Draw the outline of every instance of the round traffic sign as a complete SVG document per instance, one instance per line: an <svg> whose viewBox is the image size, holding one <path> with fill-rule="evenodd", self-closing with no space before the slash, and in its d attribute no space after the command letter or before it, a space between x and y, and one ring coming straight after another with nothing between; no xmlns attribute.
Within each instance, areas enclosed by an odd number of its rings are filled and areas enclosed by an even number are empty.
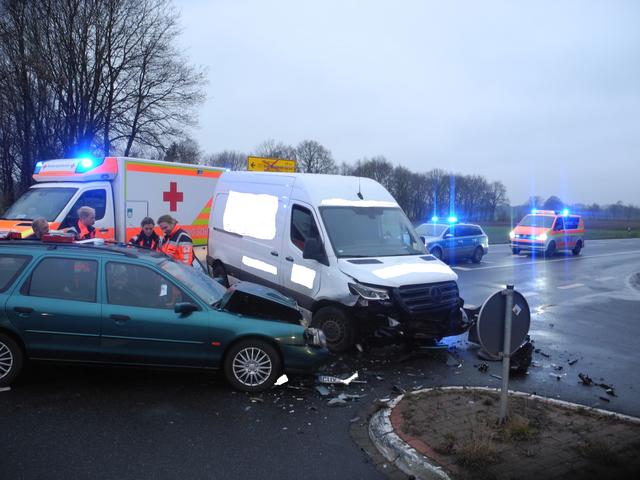
<svg viewBox="0 0 640 480"><path fill-rule="evenodd" d="M506 296L502 290L495 293L485 301L480 310L477 321L477 332L481 346L490 354L497 355L503 350L506 306ZM511 355L518 349L525 339L530 327L530 308L524 296L520 292L513 290L513 298L511 336Z"/></svg>

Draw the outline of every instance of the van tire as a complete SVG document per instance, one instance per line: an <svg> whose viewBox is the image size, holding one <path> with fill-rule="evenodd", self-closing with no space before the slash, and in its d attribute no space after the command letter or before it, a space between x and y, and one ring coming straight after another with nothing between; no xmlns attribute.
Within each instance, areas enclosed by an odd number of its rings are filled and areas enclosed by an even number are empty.
<svg viewBox="0 0 640 480"><path fill-rule="evenodd" d="M210 276L214 279L218 277L222 279L222 285L227 288L230 286L227 273L225 268L221 261L216 261L211 265L209 267L209 272Z"/></svg>
<svg viewBox="0 0 640 480"><path fill-rule="evenodd" d="M324 332L327 342L328 348L333 352L340 353L348 351L353 345L355 336L355 330L353 321L346 313L343 309L333 306L327 306L319 309L313 316L312 326L320 329Z"/></svg>
<svg viewBox="0 0 640 480"><path fill-rule="evenodd" d="M572 254L575 256L579 256L583 247L582 240L579 240L576 245L572 251Z"/></svg>
<svg viewBox="0 0 640 480"><path fill-rule="evenodd" d="M551 241L548 246L544 253L545 256L547 257L551 257L555 255L556 251L556 245L555 241Z"/></svg>
<svg viewBox="0 0 640 480"><path fill-rule="evenodd" d="M514 247L513 249L512 247L512 254L515 255L519 255L520 253L520 249Z"/></svg>
<svg viewBox="0 0 640 480"><path fill-rule="evenodd" d="M0 333L0 361L2 361L2 369L0 369L0 387L10 386L22 369L24 360L24 354L19 344L12 338L4 333Z"/></svg>

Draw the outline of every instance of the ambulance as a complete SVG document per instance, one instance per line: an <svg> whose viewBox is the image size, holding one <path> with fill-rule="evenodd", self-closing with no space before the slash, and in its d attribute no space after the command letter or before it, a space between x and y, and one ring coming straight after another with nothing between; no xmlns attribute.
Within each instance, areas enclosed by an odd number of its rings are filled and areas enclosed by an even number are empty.
<svg viewBox="0 0 640 480"><path fill-rule="evenodd" d="M553 256L557 250L570 250L575 256L579 255L585 244L584 238L585 230L584 222L581 216L571 215L567 209L560 212L549 210L540 210L534 209L530 214L525 216L510 234L510 242L513 254L517 255L522 252L541 253L547 256Z"/></svg>
<svg viewBox="0 0 640 480"><path fill-rule="evenodd" d="M31 221L38 216L46 218L52 230L60 230L77 224L77 210L82 206L90 206L96 210L96 237L122 242L126 242L140 231L140 221L148 216L155 220L163 214L169 214L178 220L180 224L191 236L195 245L206 245L207 240L209 216L216 184L224 169L218 168L121 157L109 157L101 158L86 157L74 159L60 159L44 161L36 163L33 178L37 182L0 216L0 236L19 231L23 238L31 234Z"/></svg>

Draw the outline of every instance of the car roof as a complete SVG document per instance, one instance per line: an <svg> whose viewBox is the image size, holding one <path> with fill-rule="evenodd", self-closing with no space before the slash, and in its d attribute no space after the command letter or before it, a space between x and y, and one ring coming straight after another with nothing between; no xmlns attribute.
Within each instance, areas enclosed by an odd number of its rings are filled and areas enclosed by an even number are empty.
<svg viewBox="0 0 640 480"><path fill-rule="evenodd" d="M169 258L162 253L128 244L116 243L95 244L87 243L63 243L32 240L0 240L0 253L5 253L14 250L27 252L30 251L42 251L71 252L75 254L106 257L123 257L141 259L150 261L155 263L159 263Z"/></svg>

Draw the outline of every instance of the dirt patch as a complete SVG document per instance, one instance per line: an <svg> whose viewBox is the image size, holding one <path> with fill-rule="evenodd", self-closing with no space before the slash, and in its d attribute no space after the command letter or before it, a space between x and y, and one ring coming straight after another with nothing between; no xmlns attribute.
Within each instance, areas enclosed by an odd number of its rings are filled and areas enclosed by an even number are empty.
<svg viewBox="0 0 640 480"><path fill-rule="evenodd" d="M497 423L499 400L498 393L473 390L463 391L434 391L406 395L392 414L392 422L401 437L419 450L421 445L427 446L424 453L436 452L436 461L455 474L456 478L519 479L537 478L626 478L640 474L640 425L596 414L587 409L572 410L565 407L549 404L534 398L510 397L509 420L503 426Z"/></svg>

